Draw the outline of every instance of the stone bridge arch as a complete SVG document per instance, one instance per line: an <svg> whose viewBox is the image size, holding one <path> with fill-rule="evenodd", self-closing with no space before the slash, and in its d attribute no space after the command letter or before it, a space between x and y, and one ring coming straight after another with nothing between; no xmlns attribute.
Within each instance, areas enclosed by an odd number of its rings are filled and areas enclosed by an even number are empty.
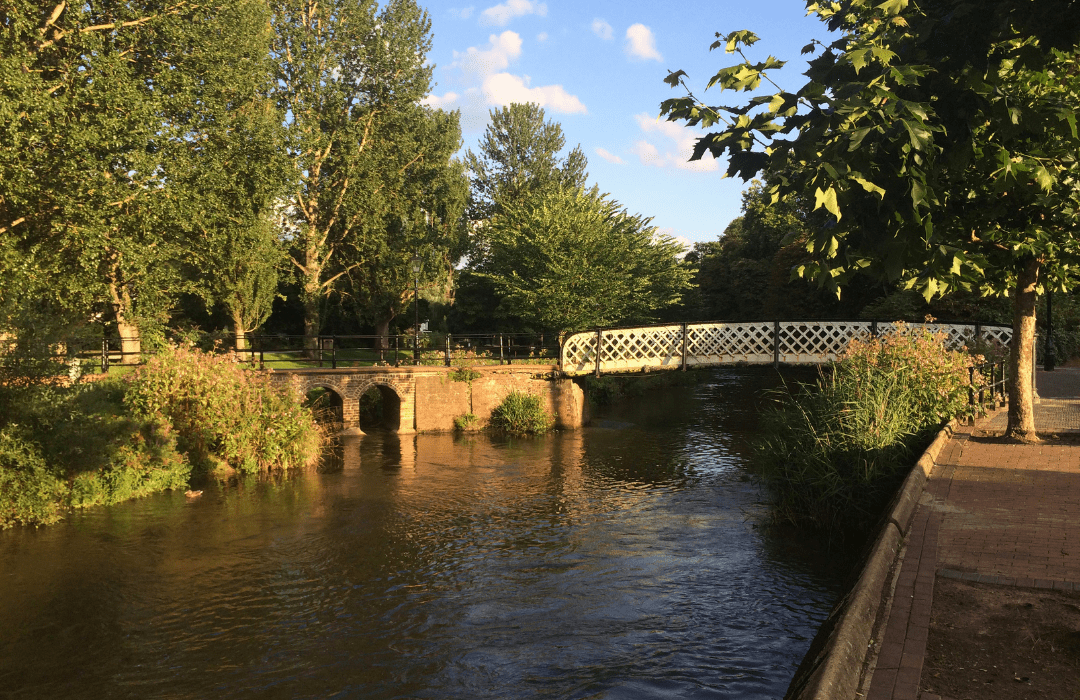
<svg viewBox="0 0 1080 700"><path fill-rule="evenodd" d="M354 413L351 425L359 426L359 399L372 389L376 389L383 399L384 422L386 427L395 432L402 433L410 433L415 431L415 380L411 378L407 379L391 376L354 375L349 382L349 390L354 399L351 403Z"/></svg>
<svg viewBox="0 0 1080 700"><path fill-rule="evenodd" d="M386 421L388 427L398 433L415 433L415 380L410 376L406 377L360 374L338 370L326 372L313 371L273 372L271 376L273 381L287 383L305 394L314 389L321 388L331 391L341 399L343 428L350 432L359 429L360 399L366 392L373 388L377 389L383 397L384 412L391 412Z"/></svg>

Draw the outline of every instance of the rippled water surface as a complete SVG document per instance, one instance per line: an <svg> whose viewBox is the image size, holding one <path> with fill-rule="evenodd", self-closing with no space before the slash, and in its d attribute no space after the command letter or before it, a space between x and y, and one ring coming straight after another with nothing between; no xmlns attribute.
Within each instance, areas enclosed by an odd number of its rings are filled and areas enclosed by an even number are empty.
<svg viewBox="0 0 1080 700"><path fill-rule="evenodd" d="M746 439L755 422L756 392L776 379L766 370L729 370L706 374L698 386L660 390L606 412L588 429L523 440L437 435L370 435L345 447L341 471L207 489L200 500L173 493L78 514L49 529L0 531L0 698L780 698L814 631L837 596L852 561L823 551L813 539L761 526L765 508L745 473Z"/></svg>

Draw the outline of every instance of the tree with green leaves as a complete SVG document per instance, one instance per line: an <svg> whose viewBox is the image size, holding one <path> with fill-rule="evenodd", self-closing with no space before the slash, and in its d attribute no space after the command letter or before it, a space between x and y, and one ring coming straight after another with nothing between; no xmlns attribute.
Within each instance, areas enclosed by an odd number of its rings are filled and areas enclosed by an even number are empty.
<svg viewBox="0 0 1080 700"><path fill-rule="evenodd" d="M768 75L784 63L773 57L751 62L744 51L758 40L750 31L731 32L712 45L740 57L738 64L721 69L707 84L736 91L769 90L736 107L708 106L691 93L662 103L667 118L718 130L699 139L693 156L727 157L727 174L749 179L765 168L780 178L771 190L774 197L810 196L830 220L811 231L806 246L816 259L799 270L837 292L859 272L870 272L921 291L928 298L956 289L1012 295L1014 334L1008 434L1019 440L1036 440L1031 391L1036 292L1040 285L1067 286L1080 271L1080 238L1075 234L1080 196L1079 141L1076 114L1080 109L1080 17L1075 0L1019 1L909 0L851 0L842 3L809 1L806 8L841 36L828 44L810 43L803 52L820 52L807 71L808 82L795 93L778 88ZM686 74L678 70L666 79L671 86L685 85Z"/></svg>
<svg viewBox="0 0 1080 700"><path fill-rule="evenodd" d="M491 120L479 145L479 152L468 151L464 160L472 182L470 218L475 221L485 220L500 212L504 203L518 201L533 190L549 186L584 187L587 176L587 159L578 145L564 157L558 156L566 144L560 123L545 120L545 111L536 103L512 103L490 111Z"/></svg>
<svg viewBox="0 0 1080 700"><path fill-rule="evenodd" d="M290 257L299 278L304 314L304 334L313 342L321 330L323 305L340 287L339 280L350 274L359 274L358 260L342 260L344 251L370 249L362 239L384 229L375 222L383 215L386 185L421 161L385 162L377 145L391 133L389 128L403 111L411 110L430 92L432 68L425 60L431 44L429 16L411 0L392 0L382 7L374 0L272 0L273 56L278 64L276 96L280 108L288 115L286 152L292 160L296 184L289 201L298 226Z"/></svg>
<svg viewBox="0 0 1080 700"><path fill-rule="evenodd" d="M688 287L692 271L677 260L682 247L670 237L659 234L646 218L630 214L616 202L595 190L567 187L538 189L519 200L505 203L502 212L490 222L488 229L489 252L477 272L490 281L501 297L506 312L522 319L535 329L561 331L621 323L641 323L655 320L658 311L677 303Z"/></svg>
<svg viewBox="0 0 1080 700"><path fill-rule="evenodd" d="M373 198L367 216L342 252L341 262L346 270L347 283L343 290L348 304L362 322L373 324L384 345L391 322L413 303L414 290L412 264L413 256L421 258L420 291L442 295L452 279L453 269L464 253L467 240L465 218L468 184L462 163L453 157L461 145L459 114L416 105L400 110L383 124L385 133L376 140L372 153L386 173L377 197Z"/></svg>
<svg viewBox="0 0 1080 700"><path fill-rule="evenodd" d="M7 275L21 269L29 281L18 292L47 295L53 312L67 315L74 322L102 314L114 324L128 353L139 353L142 339L162 329L175 294L185 287L179 268L197 249L199 232L188 224L201 211L200 194L186 186L176 167L202 146L197 125L213 120L206 111L229 106L206 97L222 81L232 81L235 89L244 90L248 66L266 59L265 9L256 0L216 4L166 3L113 0L91 3L14 0L0 7L0 229L7 242Z"/></svg>

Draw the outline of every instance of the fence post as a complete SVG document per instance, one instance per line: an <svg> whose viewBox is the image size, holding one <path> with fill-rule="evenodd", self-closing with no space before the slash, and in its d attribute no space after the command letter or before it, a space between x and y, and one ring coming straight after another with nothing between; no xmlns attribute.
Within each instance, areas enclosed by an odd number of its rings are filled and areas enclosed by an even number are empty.
<svg viewBox="0 0 1080 700"><path fill-rule="evenodd" d="M445 340L445 367L451 367L451 334L447 333Z"/></svg>
<svg viewBox="0 0 1080 700"><path fill-rule="evenodd" d="M774 357L773 362L775 370L779 368L779 348L780 340L779 321L777 320L773 322L774 346Z"/></svg>
<svg viewBox="0 0 1080 700"><path fill-rule="evenodd" d="M601 362L602 340L602 329L597 327L595 366L595 376L599 377L601 373Z"/></svg>
<svg viewBox="0 0 1080 700"><path fill-rule="evenodd" d="M331 336L332 349L332 369L337 369L336 360L336 349L337 347L336 336Z"/></svg>
<svg viewBox="0 0 1080 700"><path fill-rule="evenodd" d="M260 370L265 369L264 362L264 349L260 343L259 356L259 364Z"/></svg>
<svg viewBox="0 0 1080 700"><path fill-rule="evenodd" d="M972 419L975 415L974 405L975 403L974 382L974 377L975 367L969 367L969 385L968 389L969 399L969 408L972 412Z"/></svg>
<svg viewBox="0 0 1080 700"><path fill-rule="evenodd" d="M108 340L103 338L102 345L102 373L107 375L109 368L108 345Z"/></svg>
<svg viewBox="0 0 1080 700"><path fill-rule="evenodd" d="M681 346L681 370L686 372L687 368L687 323L683 322L681 326L682 341Z"/></svg>
<svg viewBox="0 0 1080 700"><path fill-rule="evenodd" d="M498 334L499 346L499 353L500 365L504 364L503 338L502 333Z"/></svg>
<svg viewBox="0 0 1080 700"><path fill-rule="evenodd" d="M395 361L394 366L396 367L400 366L400 358L399 354L400 346L400 335L395 335Z"/></svg>

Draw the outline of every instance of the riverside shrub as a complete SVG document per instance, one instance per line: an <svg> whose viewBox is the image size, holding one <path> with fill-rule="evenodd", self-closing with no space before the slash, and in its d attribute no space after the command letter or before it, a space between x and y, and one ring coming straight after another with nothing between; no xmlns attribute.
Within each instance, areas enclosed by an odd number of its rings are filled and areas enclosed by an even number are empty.
<svg viewBox="0 0 1080 700"><path fill-rule="evenodd" d="M123 402L124 388L119 382L105 381L68 387L46 386L0 387L0 529L18 525L43 525L59 521L67 508L111 504L172 488L186 488L192 467L177 449L175 435L168 424L157 419L141 420L127 415Z"/></svg>
<svg viewBox="0 0 1080 700"><path fill-rule="evenodd" d="M541 434L547 432L553 427L554 421L553 417L542 408L539 397L525 392L511 391L502 402L492 413L490 422L492 427L514 435Z"/></svg>
<svg viewBox="0 0 1080 700"><path fill-rule="evenodd" d="M774 499L776 517L793 523L831 529L872 524L910 468L917 450L922 449L940 424L967 410L968 367L981 358L946 349L944 336L899 324L897 330L873 339L852 341L838 362L822 373L815 386L801 385L792 393L781 392L777 405L763 415L763 428L754 452L754 468Z"/></svg>
<svg viewBox="0 0 1080 700"><path fill-rule="evenodd" d="M204 472L223 463L245 474L275 468L293 468L311 465L317 461L323 440L311 410L304 406L304 397L296 390L272 385L268 377L244 369L229 357L183 348L169 348L153 357L130 377L125 401L134 415L147 419L161 417L176 431L179 449L186 453L195 468Z"/></svg>

